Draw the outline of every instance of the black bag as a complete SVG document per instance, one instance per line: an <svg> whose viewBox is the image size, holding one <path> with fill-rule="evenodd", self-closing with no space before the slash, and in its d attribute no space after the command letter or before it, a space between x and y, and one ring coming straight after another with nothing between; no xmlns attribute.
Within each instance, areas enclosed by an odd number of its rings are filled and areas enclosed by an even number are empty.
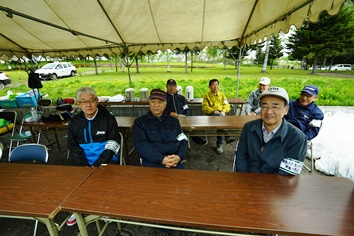
<svg viewBox="0 0 354 236"><path fill-rule="evenodd" d="M71 109L73 109L71 104L60 104L62 105L57 105L56 109L60 111L69 111L69 112L73 110Z"/></svg>
<svg viewBox="0 0 354 236"><path fill-rule="evenodd" d="M42 121L46 121L55 122L62 121L66 119L71 119L72 117L71 113L69 112L64 112L62 113L53 113L48 116L44 116L40 119L42 119Z"/></svg>
<svg viewBox="0 0 354 236"><path fill-rule="evenodd" d="M57 106L64 104L65 104L65 101L60 97L59 96L56 102Z"/></svg>
<svg viewBox="0 0 354 236"><path fill-rule="evenodd" d="M28 77L28 87L33 89L38 88L36 89L41 88L43 87L43 86L40 79L38 74L33 72L32 70L31 70Z"/></svg>
<svg viewBox="0 0 354 236"><path fill-rule="evenodd" d="M69 112L73 110L71 109L73 109L71 104L65 103L65 101L60 97L58 97L57 102L56 101L57 105L56 110L61 111L69 111Z"/></svg>

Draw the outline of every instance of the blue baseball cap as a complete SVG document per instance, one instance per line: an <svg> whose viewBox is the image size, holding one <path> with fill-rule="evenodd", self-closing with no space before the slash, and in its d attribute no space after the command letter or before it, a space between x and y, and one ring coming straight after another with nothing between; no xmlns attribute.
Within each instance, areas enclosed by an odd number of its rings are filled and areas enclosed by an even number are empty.
<svg viewBox="0 0 354 236"><path fill-rule="evenodd" d="M313 85L308 85L306 86L305 86L301 92L305 92L309 94L310 95L318 95L319 91L318 87L317 87Z"/></svg>

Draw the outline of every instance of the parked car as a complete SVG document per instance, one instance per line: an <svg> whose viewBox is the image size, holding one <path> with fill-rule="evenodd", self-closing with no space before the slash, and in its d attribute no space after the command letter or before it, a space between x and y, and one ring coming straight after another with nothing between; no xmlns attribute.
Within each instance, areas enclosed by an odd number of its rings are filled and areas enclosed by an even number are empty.
<svg viewBox="0 0 354 236"><path fill-rule="evenodd" d="M336 65L332 65L331 70L340 71L350 71L352 70L352 66L349 64L334 64Z"/></svg>
<svg viewBox="0 0 354 236"><path fill-rule="evenodd" d="M4 89L6 85L11 83L11 81L8 75L5 73L1 71L0 72L0 90L3 90Z"/></svg>
<svg viewBox="0 0 354 236"><path fill-rule="evenodd" d="M316 70L328 70L328 66L324 66L318 65L316 66ZM309 70L312 70L313 68L314 67L309 67L308 71Z"/></svg>
<svg viewBox="0 0 354 236"><path fill-rule="evenodd" d="M55 63L50 63L45 65L41 68L35 71L35 73L38 73L40 79L44 80L49 79L56 79L62 77L70 76L74 76L77 72L76 68L72 63L68 62L53 62Z"/></svg>

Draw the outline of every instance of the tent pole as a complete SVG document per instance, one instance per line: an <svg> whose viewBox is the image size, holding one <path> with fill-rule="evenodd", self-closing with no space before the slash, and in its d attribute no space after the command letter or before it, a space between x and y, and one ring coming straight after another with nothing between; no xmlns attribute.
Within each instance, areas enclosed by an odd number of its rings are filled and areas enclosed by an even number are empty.
<svg viewBox="0 0 354 236"><path fill-rule="evenodd" d="M238 98L239 83L240 77L240 66L242 54L242 46L240 46L239 50L239 54L237 62L237 77L236 92L236 98Z"/></svg>

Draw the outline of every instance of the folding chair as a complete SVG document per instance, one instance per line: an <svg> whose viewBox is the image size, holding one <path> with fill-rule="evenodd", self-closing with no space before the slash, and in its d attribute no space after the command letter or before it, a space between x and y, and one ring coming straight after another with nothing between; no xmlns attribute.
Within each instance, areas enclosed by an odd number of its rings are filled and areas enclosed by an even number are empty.
<svg viewBox="0 0 354 236"><path fill-rule="evenodd" d="M312 172L314 169L314 164L313 149L313 144L311 140L309 140L307 144L308 144L308 150L310 151L310 155L308 157L306 154L306 159L307 157L310 161L310 165L309 166L305 164L305 163L304 161L304 166L308 171L312 173Z"/></svg>
<svg viewBox="0 0 354 236"><path fill-rule="evenodd" d="M52 99L46 98L42 99L39 99L37 102L37 107L38 111L45 112L46 110L51 111L52 105Z"/></svg>
<svg viewBox="0 0 354 236"><path fill-rule="evenodd" d="M14 148L9 155L8 161L11 162L34 162L47 163L48 161L48 150L46 146L41 144L31 143L27 144L23 144Z"/></svg>
<svg viewBox="0 0 354 236"><path fill-rule="evenodd" d="M238 147L239 141L239 139L236 144L235 153L233 161L233 164L231 172L235 172L236 168L236 152Z"/></svg>
<svg viewBox="0 0 354 236"><path fill-rule="evenodd" d="M43 163L47 163L48 161L48 150L46 146L45 145L30 143L32 144L25 144L15 147L11 153L9 155L8 161L11 162L27 162L38 163L36 162ZM35 223L33 235L35 236L37 231L38 221L36 219Z"/></svg>

